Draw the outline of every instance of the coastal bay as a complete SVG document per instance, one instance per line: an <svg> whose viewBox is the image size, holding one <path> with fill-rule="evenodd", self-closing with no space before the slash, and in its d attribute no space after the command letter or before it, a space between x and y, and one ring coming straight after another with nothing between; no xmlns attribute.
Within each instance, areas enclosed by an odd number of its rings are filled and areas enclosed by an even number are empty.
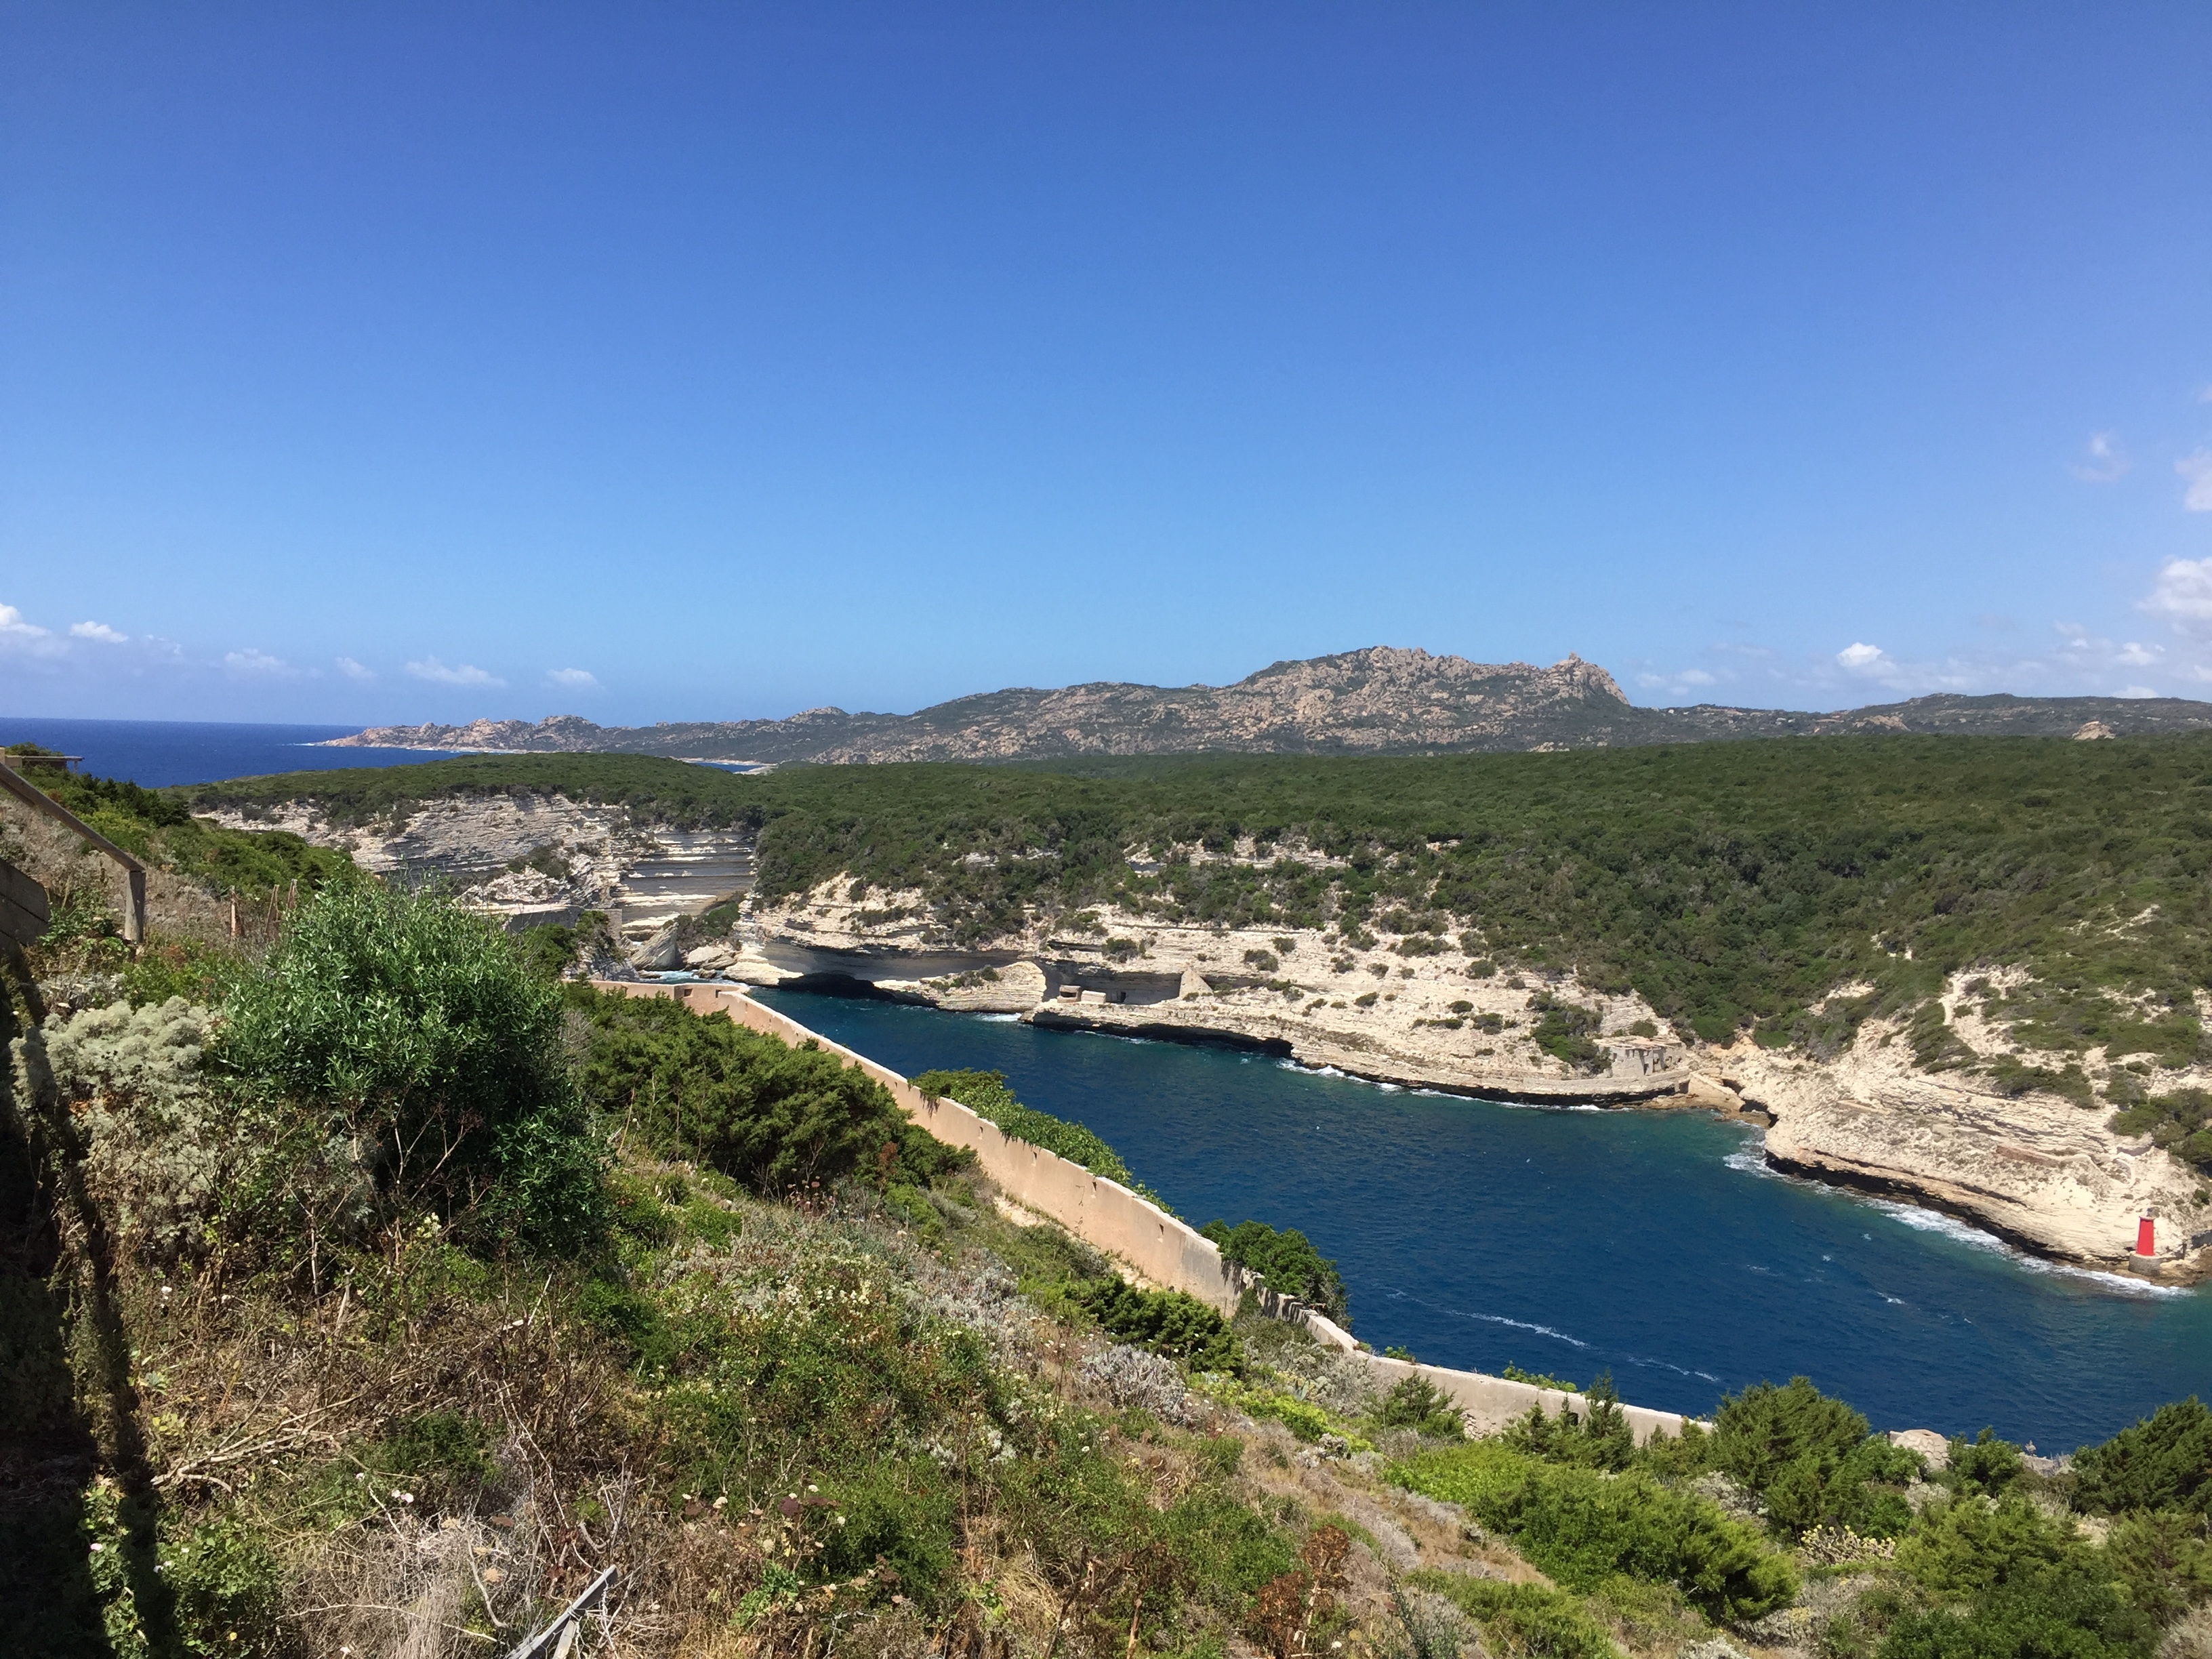
<svg viewBox="0 0 2212 1659"><path fill-rule="evenodd" d="M1004 1070L1024 1101L1085 1124L1123 1151L1139 1176L1193 1223L1254 1217L1306 1231L1346 1275L1356 1333L1376 1346L1404 1346L1431 1363L1498 1371L1508 1362L1583 1382L1609 1368L1626 1398L1667 1409L1706 1413L1723 1390L1802 1372L1856 1402L1882 1427L1996 1431L2055 1452L2107 1435L2162 1400L2200 1389L2212 1372L2212 1296L2045 1264L1933 1212L1782 1177L1764 1170L1755 1130L1698 1113L1611 1113L1504 1105L1333 1078L1252 1054L1038 1029L1005 1017L952 1015L885 1001L766 991L762 999L833 1038L908 1074L938 1065Z"/></svg>

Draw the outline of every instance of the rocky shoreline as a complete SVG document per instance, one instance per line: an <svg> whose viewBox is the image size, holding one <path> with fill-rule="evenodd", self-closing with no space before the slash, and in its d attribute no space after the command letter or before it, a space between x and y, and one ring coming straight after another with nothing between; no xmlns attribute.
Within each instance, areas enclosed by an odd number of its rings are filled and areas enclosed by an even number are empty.
<svg viewBox="0 0 2212 1659"><path fill-rule="evenodd" d="M1030 921L1021 931L963 950L935 941L922 894L859 888L842 876L790 899L719 904L713 929L701 927L698 903L641 902L640 872L696 853L678 831L561 798L502 796L428 803L403 823L332 826L307 802L235 821L243 828L281 827L348 851L368 868L441 876L467 902L515 927L611 908L637 972L682 971L750 986L864 992L950 1011L1012 1013L1041 1024L1249 1048L1372 1081L1498 1100L1714 1111L1765 1127L1766 1161L1778 1170L1901 1200L1957 1217L2045 1259L2172 1285L2212 1278L2212 1192L2197 1173L2147 1141L2112 1132L2109 1107L2038 1091L2007 1096L1980 1086L1971 1070L1921 1071L1899 1028L1870 1020L1849 1049L1823 1061L1743 1042L1726 1050L1686 1041L1638 996L1603 994L1565 973L1500 970L1450 952L1417 956L1313 930L1172 923L1112 910ZM1984 1025L1962 984L1945 995L1951 1031L1978 1058L2008 1052L2003 1035ZM2149 1069L2132 1061L2149 1091L2212 1086L2205 1069ZM2150 1265L2130 1258L2139 1218L2154 1218L2159 1253ZM2086 1056L2015 1054L2025 1066L2104 1067L2096 1052Z"/></svg>
<svg viewBox="0 0 2212 1659"><path fill-rule="evenodd" d="M1173 926L1102 910L1095 933L1034 929L959 963L922 946L919 921L889 918L920 898L870 890L854 899L842 880L784 904L751 905L729 939L665 956L662 965L763 987L869 992L951 1011L1010 1012L1042 1025L1250 1048L1371 1081L1504 1101L1712 1111L1764 1127L1766 1162L1786 1173L1906 1201L1959 1218L2037 1257L2176 1285L2212 1278L2212 1206L2200 1176L2148 1142L2112 1132L2108 1110L2039 1091L2010 1097L1975 1088L1960 1074L1918 1071L1898 1029L1869 1021L1851 1049L1822 1062L1742 1042L1728 1049L1683 1042L1639 997L1602 995L1565 975L1486 974L1460 959L1352 951L1321 932ZM1544 1003L1586 1010L1601 1070L1576 1069L1547 1054L1534 1037ZM2159 1254L2148 1263L2131 1256L2140 1217L2154 1217ZM1954 1026L1968 1042L1978 1036L1968 996L1957 988ZM2149 1079L2160 1090L2212 1082L2185 1070Z"/></svg>

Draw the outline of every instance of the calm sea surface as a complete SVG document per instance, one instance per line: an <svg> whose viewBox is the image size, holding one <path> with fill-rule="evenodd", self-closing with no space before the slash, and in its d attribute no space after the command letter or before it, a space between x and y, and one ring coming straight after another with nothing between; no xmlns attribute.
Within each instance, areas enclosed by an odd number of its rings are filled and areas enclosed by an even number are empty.
<svg viewBox="0 0 2212 1659"><path fill-rule="evenodd" d="M1138 1176L1193 1223L1251 1217L1304 1230L1345 1274L1358 1334L1438 1364L1495 1371L1509 1361L1584 1382L1608 1367L1632 1402L1703 1413L1723 1391L1803 1372L1887 1428L1923 1426L1968 1434L1985 1425L2049 1454L2104 1437L2166 1400L2212 1390L2212 1293L2166 1291L2032 1261L1957 1222L1765 1172L1755 1133L1699 1114L1515 1108L1364 1084L1229 1051L1033 1029L1010 1018L946 1014L889 1003L775 993L762 999L837 1041L909 1075L933 1066L1002 1070L1025 1103L1086 1124L1115 1146Z"/></svg>
<svg viewBox="0 0 2212 1659"><path fill-rule="evenodd" d="M85 758L82 771L155 787L291 771L407 764L445 757L447 751L373 748L327 749L311 745L361 730L358 726L295 726L235 723L137 721L0 717L0 745L27 741Z"/></svg>

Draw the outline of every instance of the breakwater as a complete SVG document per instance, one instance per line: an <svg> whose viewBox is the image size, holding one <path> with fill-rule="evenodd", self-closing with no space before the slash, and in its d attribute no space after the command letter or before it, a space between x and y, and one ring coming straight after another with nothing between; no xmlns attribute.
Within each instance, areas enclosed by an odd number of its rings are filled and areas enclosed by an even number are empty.
<svg viewBox="0 0 2212 1659"><path fill-rule="evenodd" d="M1109 1179L1012 1136L966 1107L919 1091L899 1073L844 1046L731 987L697 982L663 984L595 981L599 989L628 995L673 997L697 1013L724 1012L738 1024L795 1044L811 1042L857 1066L889 1090L900 1106L937 1139L975 1152L980 1169L1013 1200L1060 1224L1078 1238L1122 1262L1152 1285L1185 1291L1230 1315L1255 1281L1188 1224ZM1555 1415L1563 1405L1586 1409L1580 1394L1542 1388L1486 1374L1401 1360L1371 1352L1334 1322L1285 1298L1271 1298L1276 1310L1370 1365L1384 1389L1417 1371L1453 1400L1478 1432L1493 1431L1539 1403ZM1680 1432L1682 1414L1629 1405L1623 1409L1638 1439Z"/></svg>

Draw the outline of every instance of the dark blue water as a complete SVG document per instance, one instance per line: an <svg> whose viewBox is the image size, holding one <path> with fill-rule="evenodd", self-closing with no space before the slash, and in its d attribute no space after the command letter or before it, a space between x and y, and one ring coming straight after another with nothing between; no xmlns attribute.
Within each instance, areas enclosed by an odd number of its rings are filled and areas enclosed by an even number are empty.
<svg viewBox="0 0 2212 1659"><path fill-rule="evenodd" d="M322 748L311 745L361 730L359 726L21 718L0 716L0 745L27 741L85 758L80 771L158 787L290 771L411 764L444 757L449 751L374 748Z"/></svg>
<svg viewBox="0 0 2212 1659"><path fill-rule="evenodd" d="M1008 1019L945 1014L886 1003L770 993L762 998L814 1029L908 1075L933 1066L1000 1069L1026 1103L1089 1125L1188 1220L1258 1218L1304 1230L1344 1273L1357 1333L1376 1346L1401 1346L1436 1364L1496 1371L1508 1362L1584 1382L1607 1367L1632 1402L1704 1413L1723 1391L1802 1373L1865 1412L1876 1425L1971 1432L1985 1425L2048 1453L2104 1438L2166 1400L2212 1390L2212 1294L2166 1291L2030 1261L1955 1222L1763 1172L1753 1133L1701 1114L1522 1109L1376 1087L1231 1052L1038 1030Z"/></svg>

